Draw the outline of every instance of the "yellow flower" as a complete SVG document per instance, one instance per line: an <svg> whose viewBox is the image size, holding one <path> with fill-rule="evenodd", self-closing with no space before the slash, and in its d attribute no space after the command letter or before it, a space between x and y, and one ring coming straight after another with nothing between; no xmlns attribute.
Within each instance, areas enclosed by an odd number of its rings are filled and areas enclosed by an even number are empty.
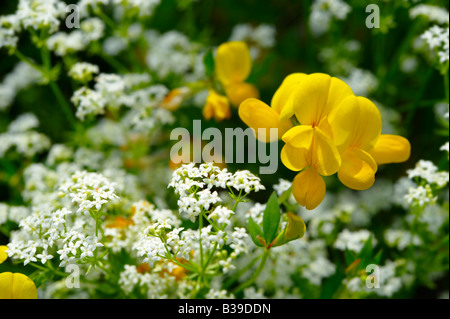
<svg viewBox="0 0 450 319"><path fill-rule="evenodd" d="M3 263L8 257L8 253L7 255L6 251L8 248L7 246L3 245L1 245L0 248L0 264Z"/></svg>
<svg viewBox="0 0 450 319"><path fill-rule="evenodd" d="M0 273L0 299L37 299L37 291L36 287L34 283L30 278L23 274L19 273L3 272L5 273Z"/></svg>
<svg viewBox="0 0 450 319"><path fill-rule="evenodd" d="M245 42L237 41L223 43L218 47L215 59L215 72L218 79L222 84L229 100L236 107L240 105L242 101L248 98L259 98L259 93L257 89L254 85L245 82L248 78L251 72L252 66L252 61L248 47Z"/></svg>
<svg viewBox="0 0 450 319"><path fill-rule="evenodd" d="M245 42L237 41L229 42L223 44L218 47L215 59L215 70L218 78L224 86L227 86L234 83L242 83L249 77L252 67L252 61L248 47Z"/></svg>
<svg viewBox="0 0 450 319"><path fill-rule="evenodd" d="M291 170L300 172L293 181L293 195L299 204L310 210L315 208L321 203L325 196L326 186L322 176L329 176L335 174L340 169L342 160L339 152L333 140L335 135L329 122L328 118L337 108L346 97L354 95L351 89L343 81L325 74L316 73L304 77L298 85L294 88L295 92L290 103L282 111L282 118L289 118L294 114L301 124L292 128L282 136L282 140L286 143L281 152L281 159L284 165Z"/></svg>
<svg viewBox="0 0 450 319"><path fill-rule="evenodd" d="M243 122L255 130L255 133L258 139L263 142L272 142L275 140L270 138L270 128L278 128L278 135L275 139L279 139L292 127L291 116L285 116L289 113L285 111L285 109L289 109L289 112L293 109L294 92L299 84L307 75L302 73L295 73L286 77L282 84L275 93L272 99L270 106L259 100L252 98L246 100L239 106L239 115ZM265 129L263 135L258 135L258 129ZM284 112L285 118L280 117Z"/></svg>
<svg viewBox="0 0 450 319"><path fill-rule="evenodd" d="M218 122L223 120L231 118L231 112L228 99L226 97L219 94L213 90L210 90L207 98L205 107L203 109L203 115L206 120L213 118Z"/></svg>
<svg viewBox="0 0 450 319"><path fill-rule="evenodd" d="M309 74L295 73L288 76L274 95L270 106L256 99L247 99L240 105L239 114L242 120L256 131L261 128L266 129L265 136L256 136L262 141L271 142L268 128L278 128L281 138L285 143L280 155L283 164L291 170L299 172L293 182L292 192L297 202L309 210L316 208L325 198L326 186L323 176L330 176L336 173L341 182L348 187L357 190L366 190L374 184L378 165L403 162L409 158L411 146L407 139L399 136L381 134L382 121L380 113L375 104L366 98L355 96L349 86L340 79L321 73ZM293 127L290 119L294 116L300 124Z"/></svg>

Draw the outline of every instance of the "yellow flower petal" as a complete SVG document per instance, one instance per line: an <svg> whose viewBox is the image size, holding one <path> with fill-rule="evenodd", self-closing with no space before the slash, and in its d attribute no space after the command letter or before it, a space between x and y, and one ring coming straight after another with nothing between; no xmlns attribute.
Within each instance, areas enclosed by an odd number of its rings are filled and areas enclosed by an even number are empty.
<svg viewBox="0 0 450 319"><path fill-rule="evenodd" d="M296 116L301 124L316 126L327 116L333 112L337 108L344 98L353 95L353 93L349 86L339 79L322 73L315 73L309 75L302 80L295 94L293 108Z"/></svg>
<svg viewBox="0 0 450 319"><path fill-rule="evenodd" d="M315 126L319 124L323 115L324 116L328 115L327 103L326 103L331 83L331 77L328 75L319 73L315 73L307 76L302 82L295 93L294 102L294 111L297 118L302 125L310 125Z"/></svg>
<svg viewBox="0 0 450 319"><path fill-rule="evenodd" d="M281 137L286 131L290 129L292 125L290 121L286 121L280 122L279 114L266 104L259 100L251 98L246 100L240 105L239 110L239 115L243 122L255 130L256 137L263 142L272 142L270 134L270 128L278 128L278 134L277 139ZM265 136L258 136L258 129L266 129Z"/></svg>
<svg viewBox="0 0 450 319"><path fill-rule="evenodd" d="M292 147L299 148L309 149L311 145L313 137L314 131L313 126L305 125L298 125L293 127L282 136L282 140L287 144L290 144Z"/></svg>
<svg viewBox="0 0 450 319"><path fill-rule="evenodd" d="M310 150L313 159L312 163L317 170L320 175L327 176L332 175L336 173L339 169L341 165L341 157L338 150L333 143L333 142L320 128L315 128L314 131L315 131L313 143L312 147Z"/></svg>
<svg viewBox="0 0 450 319"><path fill-rule="evenodd" d="M377 170L377 164L370 154L360 149L350 149L342 154L342 164L338 172L338 176L341 182L346 186L355 190L365 190L371 188L375 181L375 174Z"/></svg>
<svg viewBox="0 0 450 319"><path fill-rule="evenodd" d="M4 262L8 257L8 253L7 255L6 250L8 250L8 247L4 245L3 245L1 246L0 247L0 264Z"/></svg>
<svg viewBox="0 0 450 319"><path fill-rule="evenodd" d="M296 148L290 145L291 144L286 144L282 149L280 155L281 160L284 165L289 169L293 171L298 171L302 170L307 166L309 166L307 158L308 153L308 149L304 148Z"/></svg>
<svg viewBox="0 0 450 319"><path fill-rule="evenodd" d="M344 152L347 148L359 148L368 151L374 146L381 134L382 122L381 115L376 105L366 98L362 97L357 97L352 95L343 100L339 106L337 111L330 115L329 121L334 133L334 141L340 152Z"/></svg>
<svg viewBox="0 0 450 319"><path fill-rule="evenodd" d="M294 178L292 192L297 202L302 206L309 210L316 208L323 200L325 196L326 190L326 185L323 179L314 168L308 168L301 172Z"/></svg>
<svg viewBox="0 0 450 319"><path fill-rule="evenodd" d="M209 120L214 117L215 120L219 122L223 120L231 118L231 113L228 99L224 96L220 95L211 89L207 98L205 107L203 109L203 115L206 120Z"/></svg>
<svg viewBox="0 0 450 319"><path fill-rule="evenodd" d="M375 160L379 165L391 163L399 163L407 161L409 159L411 151L411 147L410 143L406 138L396 135L392 135L382 134L373 148L369 152Z"/></svg>
<svg viewBox="0 0 450 319"><path fill-rule="evenodd" d="M339 106L343 100L349 96L354 96L353 92L349 86L345 82L338 78L332 76L331 80L330 89L328 93L327 103L330 110L329 112L330 116L335 112L339 112Z"/></svg>
<svg viewBox="0 0 450 319"><path fill-rule="evenodd" d="M244 42L237 41L235 42L228 42L223 44L218 47L215 59L215 70L218 78L225 87L232 83L246 82L245 81L251 73L252 62L249 50L247 44Z"/></svg>
<svg viewBox="0 0 450 319"><path fill-rule="evenodd" d="M293 171L299 171L312 164L311 162L312 160L309 153L313 139L314 134L314 130L311 126L305 125L299 125L292 128L287 132L283 135L282 140L286 143L281 152L280 157L283 164L289 169Z"/></svg>
<svg viewBox="0 0 450 319"><path fill-rule="evenodd" d="M17 273L6 272L4 273L0 273L0 299L37 299L37 291L36 287L34 283L30 278L23 274Z"/></svg>
<svg viewBox="0 0 450 319"><path fill-rule="evenodd" d="M226 87L226 92L227 96L232 104L233 105L237 107L244 101L249 98L253 98L258 99L259 97L259 92L257 88L253 85L248 83L243 82L241 83L233 83Z"/></svg>
<svg viewBox="0 0 450 319"><path fill-rule="evenodd" d="M271 103L271 107L280 114L282 119L288 119L294 115L293 104L294 99L293 99L295 91L303 79L307 77L307 74L301 73L295 73L287 76L283 81L281 85L275 93L272 99Z"/></svg>

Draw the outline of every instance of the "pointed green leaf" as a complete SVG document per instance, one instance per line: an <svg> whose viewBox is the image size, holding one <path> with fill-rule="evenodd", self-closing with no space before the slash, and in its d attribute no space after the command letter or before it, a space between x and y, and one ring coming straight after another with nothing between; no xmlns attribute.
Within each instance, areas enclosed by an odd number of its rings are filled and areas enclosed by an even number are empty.
<svg viewBox="0 0 450 319"><path fill-rule="evenodd" d="M278 201L280 205L286 202L289 198L292 193L292 186L282 194L281 195L278 200Z"/></svg>
<svg viewBox="0 0 450 319"><path fill-rule="evenodd" d="M355 254L347 248L345 250L345 256L346 264L349 265L353 263L357 258Z"/></svg>
<svg viewBox="0 0 450 319"><path fill-rule="evenodd" d="M203 60L205 68L205 76L209 78L213 76L215 72L215 63L214 59L213 50L211 49L209 49L206 53Z"/></svg>
<svg viewBox="0 0 450 319"><path fill-rule="evenodd" d="M381 249L375 256L372 262L374 264L380 264L382 256L383 251Z"/></svg>
<svg viewBox="0 0 450 319"><path fill-rule="evenodd" d="M265 209L263 217L263 232L266 243L270 243L276 238L281 217L281 213L279 205L277 196L275 192L273 192L268 201L266 205L266 209Z"/></svg>
<svg viewBox="0 0 450 319"><path fill-rule="evenodd" d="M358 256L361 260L361 262L359 266L359 269L365 269L365 268L370 262L372 258L373 250L372 240L372 236L370 236L359 253Z"/></svg>
<svg viewBox="0 0 450 319"><path fill-rule="evenodd" d="M248 229L249 233L252 240L257 246L262 247L265 245L261 243L260 238L262 238L263 233L262 232L261 228L255 223L252 217L249 218Z"/></svg>

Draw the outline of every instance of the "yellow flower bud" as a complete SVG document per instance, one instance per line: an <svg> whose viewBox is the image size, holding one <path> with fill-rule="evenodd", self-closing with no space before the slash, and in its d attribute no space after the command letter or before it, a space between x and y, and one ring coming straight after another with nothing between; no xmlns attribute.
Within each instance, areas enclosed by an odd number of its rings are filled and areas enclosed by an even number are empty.
<svg viewBox="0 0 450 319"><path fill-rule="evenodd" d="M229 102L226 97L219 94L212 90L210 90L207 98L205 107L203 109L203 115L206 120L213 118L218 122L222 121L231 117L231 112Z"/></svg>

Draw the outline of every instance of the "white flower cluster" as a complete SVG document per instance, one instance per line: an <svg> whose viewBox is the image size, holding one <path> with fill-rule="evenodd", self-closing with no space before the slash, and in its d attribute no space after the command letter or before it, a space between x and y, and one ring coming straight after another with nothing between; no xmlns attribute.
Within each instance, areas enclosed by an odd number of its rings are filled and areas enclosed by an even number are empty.
<svg viewBox="0 0 450 319"><path fill-rule="evenodd" d="M300 240L292 241L282 246L274 248L271 252L271 256L260 276L257 281L258 287L264 288L267 284L276 286L280 294L279 298L286 298L285 294L294 294L295 298L300 298L302 293L294 290L290 292L295 285L292 275L300 272L300 276L305 279L313 285L321 286L322 280L332 275L336 272L336 266L329 260L325 241L319 239L307 240ZM245 280L244 276L241 280Z"/></svg>
<svg viewBox="0 0 450 319"><path fill-rule="evenodd" d="M248 234L246 233L245 229L236 227L233 231L219 230L215 231L212 224L197 230L180 228L172 226L170 220L160 218L158 222L154 222L143 231L141 237L135 244L133 248L137 251L137 255L143 258L143 263L148 263L152 266L157 263L165 259L182 258L189 261L194 260L196 264L200 264L201 254L211 254L211 260L220 265L224 274L235 267L231 262L239 255L248 252L250 245ZM229 256L223 249L226 244L234 250Z"/></svg>
<svg viewBox="0 0 450 319"><path fill-rule="evenodd" d="M357 68L352 68L350 74L346 77L342 77L342 80L348 84L351 88L354 93L360 96L364 96L366 97L378 87L378 81L376 76L369 71Z"/></svg>
<svg viewBox="0 0 450 319"><path fill-rule="evenodd" d="M366 281L371 281L370 284L376 286L372 288L367 287L367 282L363 282L362 278L358 277L355 277L351 279L345 279L344 283L349 291L364 294L375 294L384 297L391 297L403 287L409 284L411 276L410 274L411 270L409 265L406 265L407 271L403 276L398 276L396 273L398 268L404 267L404 260L399 260L393 261L387 260L384 266L380 266L372 276L367 278Z"/></svg>
<svg viewBox="0 0 450 319"><path fill-rule="evenodd" d="M423 4L419 4L409 10L409 14L412 19L422 16L426 17L429 21L437 23L441 25L445 24L449 25L449 12L445 8L431 5Z"/></svg>
<svg viewBox="0 0 450 319"><path fill-rule="evenodd" d="M57 31L60 25L59 19L65 16L66 12L65 11L67 5L62 1L55 0L19 0L16 16L25 30L29 27L36 29L34 30L48 28L49 32L53 33Z"/></svg>
<svg viewBox="0 0 450 319"><path fill-rule="evenodd" d="M7 204L1 203L0 204L0 225L4 224L8 221L14 222L14 223L18 224L25 218L30 215L30 209L24 206L8 206Z"/></svg>
<svg viewBox="0 0 450 319"><path fill-rule="evenodd" d="M43 79L42 73L32 67L28 64L24 62L19 62L14 68L11 73L7 74L4 78L0 85L0 111L4 110L12 104L19 91L20 91L32 85L33 84L41 82Z"/></svg>
<svg viewBox="0 0 450 319"><path fill-rule="evenodd" d="M334 247L340 250L345 250L347 249L354 252L359 253L368 239L372 236L372 242L375 246L375 239L369 231L365 229L357 231L352 232L345 228L341 233L339 233L337 238L334 244Z"/></svg>
<svg viewBox="0 0 450 319"><path fill-rule="evenodd" d="M425 40L431 50L436 50L439 57L440 63L445 64L449 59L449 28L443 28L436 25L426 31L421 35L421 39Z"/></svg>
<svg viewBox="0 0 450 319"><path fill-rule="evenodd" d="M176 194L180 196L178 203L180 214L185 215L194 222L199 213L210 211L215 204L222 201L217 192L212 190L214 188L233 189L241 193L243 192L247 194L253 191L257 192L266 188L261 184L260 179L247 170L239 171L233 174L227 171L227 169L221 169L217 167L212 163L201 164L198 168L193 163L183 165L173 173L169 187L174 188Z"/></svg>
<svg viewBox="0 0 450 319"><path fill-rule="evenodd" d="M397 247L399 250L403 250L411 245L418 246L422 245L422 241L418 235L412 235L410 231L399 229L389 229L385 231L384 236L387 244L393 247Z"/></svg>
<svg viewBox="0 0 450 319"><path fill-rule="evenodd" d="M195 54L199 49L198 45L191 43L189 38L177 31L170 31L161 35L156 31L151 30L151 31L146 32L145 37L149 47L147 54L146 61L149 68L158 75L161 80L164 79L171 74L184 74L193 68L194 68L196 63Z"/></svg>
<svg viewBox="0 0 450 319"><path fill-rule="evenodd" d="M329 30L331 24L332 18L339 20L344 20L351 11L352 7L342 0L314 0L311 6L311 11L309 19L309 25L314 36L319 36L323 34Z"/></svg>
<svg viewBox="0 0 450 319"><path fill-rule="evenodd" d="M20 154L28 158L29 158L50 148L50 141L48 137L40 133L33 130L34 128L38 126L39 122L33 113L25 113L20 116L14 121L10 123L7 132L0 134L0 158L5 156L6 152L12 148L13 148Z"/></svg>
<svg viewBox="0 0 450 319"><path fill-rule="evenodd" d="M414 169L407 170L408 177L411 179L419 178L425 180L429 184L434 184L441 188L445 186L449 183L449 173L444 171L439 171L437 167L430 161L420 160L416 165Z"/></svg>
<svg viewBox="0 0 450 319"><path fill-rule="evenodd" d="M77 172L59 185L57 173L52 180L45 180L48 173L42 165L36 164L31 171L40 176L25 174L26 188L35 189L30 194L48 193L47 200L33 199L33 205L31 213L23 214L20 218L14 217L13 208L9 207L8 220L18 219L19 230L12 232L8 249L8 256L26 263L39 261L43 264L58 255L60 262L59 266L63 267L74 262L89 263L95 256L95 251L103 245L96 233L97 221L93 222L91 216L88 211L92 209L99 210L107 203L118 198L114 191L113 185L100 174L83 171ZM80 206L76 212L64 206L71 203L59 198L68 194L73 204ZM53 187L45 185L48 181ZM56 190L60 191L59 196ZM43 177L45 181L39 179Z"/></svg>
<svg viewBox="0 0 450 319"><path fill-rule="evenodd" d="M123 105L130 109L124 116L122 122L126 127L138 132L149 132L160 124L173 123L173 117L169 111L159 107L169 90L163 85L147 85L152 80L148 74L127 74L123 75L100 73L95 79L94 89L84 86L75 91L71 99L77 108L76 116L82 120L89 116L93 116L104 113L106 108L116 110Z"/></svg>
<svg viewBox="0 0 450 319"><path fill-rule="evenodd" d="M409 190L407 195L405 195L405 198L410 205L415 203L419 205L420 207L424 207L426 205L435 203L437 200L437 196L434 195L430 185L426 184L425 186L418 186L417 188L411 187Z"/></svg>
<svg viewBox="0 0 450 319"><path fill-rule="evenodd" d="M84 62L78 62L73 65L68 73L68 75L72 78L77 81L83 82L87 82L91 80L93 75L99 73L99 67L90 63Z"/></svg>
<svg viewBox="0 0 450 319"><path fill-rule="evenodd" d="M22 219L19 225L20 229L13 232L8 247L8 255L13 258L22 261L25 265L30 262L36 262L39 260L43 265L49 260L54 258L55 254L59 255L60 262L59 266L63 267L68 264L89 257L93 257L96 248L103 246L95 235L86 236L83 225L86 221L77 220L72 211L64 208L52 212L50 205L47 208L42 210L34 209L31 215Z"/></svg>
<svg viewBox="0 0 450 319"><path fill-rule="evenodd" d="M103 37L105 26L102 20L98 18L90 18L80 22L80 28L70 32L65 32L61 31L53 34L47 39L46 44L49 49L59 56L64 56L67 54L85 50L90 43L98 40Z"/></svg>
<svg viewBox="0 0 450 319"><path fill-rule="evenodd" d="M243 41L248 43L251 55L253 59L257 59L261 54L261 50L271 48L275 45L275 41L276 30L274 26L263 24L255 27L249 24L237 24L233 29L229 41Z"/></svg>
<svg viewBox="0 0 450 319"><path fill-rule="evenodd" d="M235 297L233 294L226 290L224 290L210 289L206 295L205 296L206 299L235 299Z"/></svg>
<svg viewBox="0 0 450 319"><path fill-rule="evenodd" d="M153 15L155 8L160 4L161 0L112 0L112 3L117 5L121 5L127 10L134 10L138 13L140 17L147 17Z"/></svg>
<svg viewBox="0 0 450 319"><path fill-rule="evenodd" d="M77 213L89 214L89 211L95 209L98 213L102 208L103 206L111 201L118 200L119 198L115 192L115 183L112 183L101 174L84 171L78 171L60 185L60 191L64 194L68 194L71 199L72 203L78 207Z"/></svg>
<svg viewBox="0 0 450 319"><path fill-rule="evenodd" d="M362 46L360 42L356 40L347 40L343 39L335 45L331 46L325 46L320 49L318 53L318 57L326 66L326 68L330 73L338 75L348 75L349 71L357 67L357 59L361 51Z"/></svg>
<svg viewBox="0 0 450 319"><path fill-rule="evenodd" d="M11 28L4 27L3 25L7 24L6 19L2 16L0 19L0 49L5 48L16 48L19 39L18 38L15 34L14 30Z"/></svg>
<svg viewBox="0 0 450 319"><path fill-rule="evenodd" d="M143 297L152 299L155 298L160 299L169 297L167 294L171 287L173 288L175 281L175 277L171 276L165 275L161 268L156 271L146 272L140 272L138 267L133 265L125 265L123 270L120 274L119 282L118 282L122 289L126 294L130 294L137 287Z"/></svg>
<svg viewBox="0 0 450 319"><path fill-rule="evenodd" d="M100 93L86 87L83 87L74 92L71 101L75 104L77 108L76 115L79 119L83 121L87 115L96 115L103 114L105 110L106 101L105 101Z"/></svg>
<svg viewBox="0 0 450 319"><path fill-rule="evenodd" d="M63 244L62 248L57 251L57 253L60 257L61 262L58 266L63 267L69 264L72 264L78 260L82 260L88 257L94 258L94 251L98 248L103 246L103 244L99 242L98 238L95 236L86 236L84 233L73 230L68 233L64 234ZM44 265L45 262L42 259L41 261Z"/></svg>
<svg viewBox="0 0 450 319"><path fill-rule="evenodd" d="M73 150L69 147L63 144L54 144L50 149L47 156L46 160L46 164L50 166L57 164L59 162L63 162L69 160L73 157Z"/></svg>
<svg viewBox="0 0 450 319"><path fill-rule="evenodd" d="M50 34L56 32L60 25L60 19L66 15L65 9L67 5L63 1L55 0L19 0L18 7L14 14L7 15L0 18L0 49L3 47L16 48L18 40L17 34L24 30L31 28L35 30L42 29L47 30Z"/></svg>
<svg viewBox="0 0 450 319"><path fill-rule="evenodd" d="M284 179L279 179L279 182L273 186L273 188L277 193L278 196L280 196L290 189L292 186L292 182L289 181Z"/></svg>
<svg viewBox="0 0 450 319"><path fill-rule="evenodd" d="M135 245L140 239L145 230L153 223L155 223L159 220L164 220L171 225L178 227L181 225L181 220L170 210L162 209L158 209L152 204L146 201L134 202L131 209L132 213L127 221L120 217L118 224L114 219L111 221L106 223L105 236L107 236L108 240L105 245L114 252L120 252L120 250L124 249L132 255L135 255Z"/></svg>

